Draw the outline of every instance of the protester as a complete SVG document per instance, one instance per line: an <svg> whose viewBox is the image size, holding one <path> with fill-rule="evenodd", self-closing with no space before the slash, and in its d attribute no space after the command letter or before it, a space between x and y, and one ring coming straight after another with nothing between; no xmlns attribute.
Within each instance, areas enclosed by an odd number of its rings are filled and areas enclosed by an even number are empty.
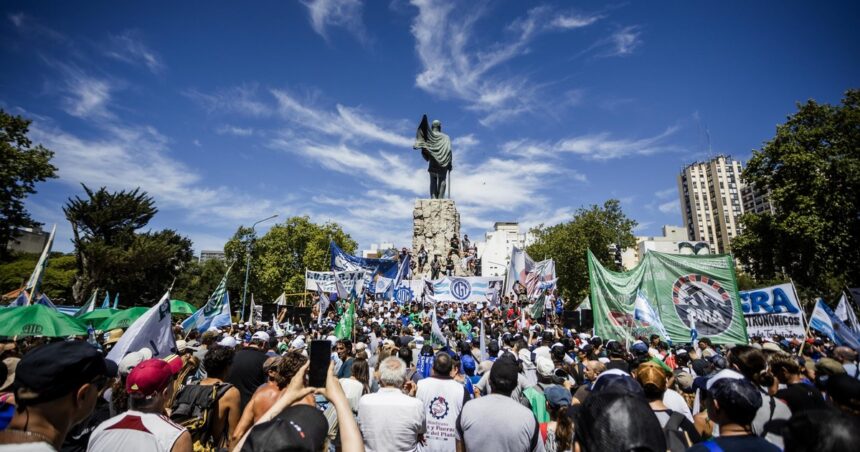
<svg viewBox="0 0 860 452"><path fill-rule="evenodd" d="M354 360L353 356L352 343L349 339L342 339L337 341L335 347L337 356L341 361L342 363L336 375L339 379L343 378L347 378L351 376L352 364Z"/></svg>
<svg viewBox="0 0 860 452"><path fill-rule="evenodd" d="M574 417L576 450L584 452L621 451L644 451L661 452L667 450L666 441L660 423L643 397L639 394L610 391L603 391L589 395ZM628 377L619 377L628 380L633 380Z"/></svg>
<svg viewBox="0 0 860 452"><path fill-rule="evenodd" d="M541 425L541 431L544 444L544 448L546 452L564 452L573 450L573 424L567 412L571 404L572 399L570 391L566 388L556 385L552 385L546 389L544 393L546 398L546 408L550 418L549 422Z"/></svg>
<svg viewBox="0 0 860 452"><path fill-rule="evenodd" d="M856 417L830 410L808 410L791 418L784 427L785 452L839 452L855 450L860 442L860 420Z"/></svg>
<svg viewBox="0 0 860 452"><path fill-rule="evenodd" d="M759 391L763 400L761 406L758 410L752 424L753 433L764 437L778 447L783 448L782 432L784 424L791 416L791 411L786 403L767 393L768 389L774 385L774 376L767 371L768 365L764 353L750 346L738 345L733 347L728 355L728 360L732 368L737 371L754 384Z"/></svg>
<svg viewBox="0 0 860 452"><path fill-rule="evenodd" d="M362 396L371 393L370 379L368 360L368 355L363 351L359 351L356 355L352 364L351 375L347 378L340 378L339 380L349 402L354 414L357 414L359 402Z"/></svg>
<svg viewBox="0 0 860 452"><path fill-rule="evenodd" d="M359 402L358 421L367 451L386 452L403 452L416 451L426 432L426 421L424 405L420 400L403 393L402 390L407 383L405 362L396 357L388 357L380 365L380 392L363 396Z"/></svg>
<svg viewBox="0 0 860 452"><path fill-rule="evenodd" d="M16 406L15 413L7 428L0 432L0 451L14 451L23 450L35 452L59 450L73 427L87 418L95 408L100 393L116 375L116 365L104 359L99 351L87 343L79 341L49 343L31 350L25 354L16 367L13 386Z"/></svg>
<svg viewBox="0 0 860 452"><path fill-rule="evenodd" d="M511 394L518 385L519 367L513 355L505 354L494 362L489 373L489 383L491 393L465 404L457 423L457 428L467 450L492 450L518 452L543 451L543 443L540 438L539 426L531 411L512 399Z"/></svg>
<svg viewBox="0 0 860 452"><path fill-rule="evenodd" d="M266 381L266 374L262 366L268 358L262 348L266 346L269 337L267 333L260 331L253 334L250 342L247 347L241 349L236 352L226 381L236 387L240 394L240 410L244 410L254 392ZM228 336L225 338L232 338Z"/></svg>
<svg viewBox="0 0 860 452"><path fill-rule="evenodd" d="M640 365L636 371L636 379L642 387L646 398L667 436L667 445L671 451L684 450L701 441L700 437L691 419L687 418L683 412L674 411L668 408L663 401L668 385L666 373L663 369L655 365Z"/></svg>
<svg viewBox="0 0 860 452"><path fill-rule="evenodd" d="M416 397L423 403L427 430L421 451L453 452L457 450L458 443L462 440L456 429L456 421L463 407L471 397L470 392L461 384L452 379L452 373L456 372L453 359L447 352L437 352L433 363L431 377L418 381Z"/></svg>
<svg viewBox="0 0 860 452"><path fill-rule="evenodd" d="M126 390L130 397L129 410L102 423L91 435L88 450L94 452L110 452L114 451L131 452L143 451L183 452L192 450L191 436L185 428L173 422L166 415L166 401L172 397L173 381L181 368L181 361L177 360L171 363L158 359L148 359L135 367L128 376L126 383Z"/></svg>
<svg viewBox="0 0 860 452"><path fill-rule="evenodd" d="M821 393L809 382L804 380L800 365L792 358L786 355L774 355L769 362L771 371L778 381L786 387L777 391L774 395L779 399L784 400L794 415L807 410L815 410L828 408Z"/></svg>

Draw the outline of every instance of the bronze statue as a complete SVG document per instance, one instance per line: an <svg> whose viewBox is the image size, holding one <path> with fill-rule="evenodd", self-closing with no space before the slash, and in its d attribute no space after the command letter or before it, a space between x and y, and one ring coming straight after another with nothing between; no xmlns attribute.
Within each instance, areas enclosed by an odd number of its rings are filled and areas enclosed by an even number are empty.
<svg viewBox="0 0 860 452"><path fill-rule="evenodd" d="M452 168L452 148L449 136L441 132L441 121L433 120L432 125L428 124L427 114L424 114L417 130L415 143L412 149L420 149L424 159L429 162L428 172L430 173L430 195L432 199L450 198L450 172ZM446 197L446 186L448 191Z"/></svg>

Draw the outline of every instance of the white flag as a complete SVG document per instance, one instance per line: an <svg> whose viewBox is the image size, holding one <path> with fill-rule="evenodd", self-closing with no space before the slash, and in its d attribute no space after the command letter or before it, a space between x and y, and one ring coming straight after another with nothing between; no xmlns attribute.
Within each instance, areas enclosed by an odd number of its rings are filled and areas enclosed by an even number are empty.
<svg viewBox="0 0 860 452"><path fill-rule="evenodd" d="M152 352L154 358L164 358L176 352L176 346L172 328L172 323L170 309L170 295L168 291L157 304L148 310L131 325L108 354L106 358L118 363L127 354L148 347Z"/></svg>
<svg viewBox="0 0 860 452"><path fill-rule="evenodd" d="M256 323L257 319L256 318L256 307L254 301L253 292L251 295L250 305L250 309L249 322L251 327L254 327Z"/></svg>
<svg viewBox="0 0 860 452"><path fill-rule="evenodd" d="M844 292L834 312L838 318L844 322L848 327L856 333L860 333L860 325L859 325L854 311Z"/></svg>
<svg viewBox="0 0 860 452"><path fill-rule="evenodd" d="M330 303L328 298L323 291L318 281L317 283L318 295L320 299L318 305L319 308L318 325L321 325L324 314L327 310Z"/></svg>
<svg viewBox="0 0 860 452"><path fill-rule="evenodd" d="M42 282L42 277L45 273L45 269L48 265L48 258L51 254L51 247L54 246L54 233L57 232L57 225L55 224L49 236L38 262L36 262L36 267L31 274L26 286L24 288L30 295L26 302L27 305L39 299L35 296L39 294L39 286Z"/></svg>
<svg viewBox="0 0 860 452"><path fill-rule="evenodd" d="M436 341L437 341L443 346L447 345L447 340L441 330L438 324L437 319L436 310L436 306L434 305L431 310L431 315L430 319L431 323L431 338Z"/></svg>
<svg viewBox="0 0 860 452"><path fill-rule="evenodd" d="M339 300L345 300L349 298L349 293L346 289L342 282L342 281L337 272L334 272L334 276L337 295Z"/></svg>
<svg viewBox="0 0 860 452"><path fill-rule="evenodd" d="M482 362L488 360L489 356L487 350L485 335L484 322L482 318L481 320L479 345L480 353L480 357Z"/></svg>
<svg viewBox="0 0 860 452"><path fill-rule="evenodd" d="M79 317L90 312L94 311L97 297L98 290L95 290L88 301L80 308L78 310L74 315L74 317Z"/></svg>
<svg viewBox="0 0 860 452"><path fill-rule="evenodd" d="M281 292L283 293L275 300L274 304L277 306L286 306L286 301L285 292Z"/></svg>

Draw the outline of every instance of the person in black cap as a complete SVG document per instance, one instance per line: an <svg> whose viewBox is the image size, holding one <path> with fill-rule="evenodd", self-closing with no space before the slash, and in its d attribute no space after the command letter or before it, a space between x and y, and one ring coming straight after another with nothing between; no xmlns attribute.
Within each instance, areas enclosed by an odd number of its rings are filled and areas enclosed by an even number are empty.
<svg viewBox="0 0 860 452"><path fill-rule="evenodd" d="M81 341L51 343L32 350L23 357L17 367L13 386L17 408L9 427L0 434L0 444L46 443L30 449L39 451L59 450L72 427L86 419L92 412L101 391L117 373L117 364L105 360L100 352L89 344Z"/></svg>

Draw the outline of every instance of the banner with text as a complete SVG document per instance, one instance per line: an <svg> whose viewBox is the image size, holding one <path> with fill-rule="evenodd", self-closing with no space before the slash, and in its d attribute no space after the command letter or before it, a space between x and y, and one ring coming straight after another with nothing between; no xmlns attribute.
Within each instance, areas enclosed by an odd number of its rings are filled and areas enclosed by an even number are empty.
<svg viewBox="0 0 860 452"><path fill-rule="evenodd" d="M361 290L364 286L365 274L363 270L356 271L320 272L310 271L306 270L306 274L305 289L309 291L317 291L319 286L324 292L331 293L336 293L335 273L339 277L345 289L348 291L355 289L356 294L360 294Z"/></svg>
<svg viewBox="0 0 860 452"><path fill-rule="evenodd" d="M775 335L790 337L805 337L805 328L803 324L803 316L792 282L780 285L739 292L743 311L747 326L748 334L755 337L771 338Z"/></svg>

